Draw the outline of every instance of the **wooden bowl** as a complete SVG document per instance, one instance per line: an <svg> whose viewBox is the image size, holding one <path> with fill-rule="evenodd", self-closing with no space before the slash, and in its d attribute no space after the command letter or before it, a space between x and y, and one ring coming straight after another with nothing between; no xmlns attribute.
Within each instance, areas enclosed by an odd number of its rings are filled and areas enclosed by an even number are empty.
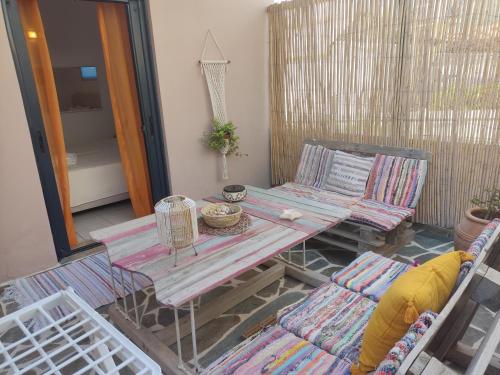
<svg viewBox="0 0 500 375"><path fill-rule="evenodd" d="M202 208L201 212L203 219L208 226L216 228L224 228L232 226L237 224L240 219L242 212L242 208L238 205L227 203L211 203Z"/></svg>

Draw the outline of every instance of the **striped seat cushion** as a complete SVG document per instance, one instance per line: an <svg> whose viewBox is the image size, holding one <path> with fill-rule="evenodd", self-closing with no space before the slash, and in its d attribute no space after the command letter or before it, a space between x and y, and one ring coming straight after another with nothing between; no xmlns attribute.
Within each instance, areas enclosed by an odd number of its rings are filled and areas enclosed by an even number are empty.
<svg viewBox="0 0 500 375"><path fill-rule="evenodd" d="M327 374L346 375L350 373L351 362L343 360L320 349L306 341L299 338L276 325L268 328L252 339L247 340L232 350L226 353L204 370L202 374L219 375L242 374L246 375L263 374L263 373L276 375L281 374Z"/></svg>
<svg viewBox="0 0 500 375"><path fill-rule="evenodd" d="M338 285L378 302L381 297L394 281L402 274L408 271L412 266L387 258L370 251L364 253L344 268L331 276L332 281Z"/></svg>
<svg viewBox="0 0 500 375"><path fill-rule="evenodd" d="M284 311L279 318L279 324L285 329L338 357L354 362L358 359L362 336L371 315L376 307L376 303L358 294L332 283L328 283L317 289L302 303Z"/></svg>
<svg viewBox="0 0 500 375"><path fill-rule="evenodd" d="M319 187L323 182L323 177L325 169L329 163L328 160L333 158L333 151L330 150L319 145L304 144L298 168L296 173L295 180L296 183L308 186L315 186Z"/></svg>
<svg viewBox="0 0 500 375"><path fill-rule="evenodd" d="M427 161L414 159L377 154L375 158L366 189L365 198L375 200L397 206L415 208L421 193L427 172Z"/></svg>
<svg viewBox="0 0 500 375"><path fill-rule="evenodd" d="M349 208L361 199L360 198L350 197L322 189L309 186L302 185L295 183L284 183L286 184L274 187L270 190L275 190L292 195L298 198L304 198L325 204L331 205L334 210L336 205L344 208Z"/></svg>
<svg viewBox="0 0 500 375"><path fill-rule="evenodd" d="M321 187L324 189L345 195L355 197L363 197L365 193L366 184L374 161L374 157L363 157L336 150L331 169L325 183Z"/></svg>
<svg viewBox="0 0 500 375"><path fill-rule="evenodd" d="M348 220L370 225L384 231L389 231L393 229L406 219L412 217L414 213L414 209L395 206L374 200L362 199L352 206L350 208L352 212L351 216Z"/></svg>

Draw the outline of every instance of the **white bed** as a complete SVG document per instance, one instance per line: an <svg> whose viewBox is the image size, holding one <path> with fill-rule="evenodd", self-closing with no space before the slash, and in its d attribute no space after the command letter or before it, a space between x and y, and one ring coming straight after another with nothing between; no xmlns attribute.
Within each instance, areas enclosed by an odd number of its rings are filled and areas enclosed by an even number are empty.
<svg viewBox="0 0 500 375"><path fill-rule="evenodd" d="M116 138L97 142L89 146L75 147L68 151L77 154L77 159L76 164L69 166L70 200L72 213L127 199L128 197L128 190L124 176Z"/></svg>

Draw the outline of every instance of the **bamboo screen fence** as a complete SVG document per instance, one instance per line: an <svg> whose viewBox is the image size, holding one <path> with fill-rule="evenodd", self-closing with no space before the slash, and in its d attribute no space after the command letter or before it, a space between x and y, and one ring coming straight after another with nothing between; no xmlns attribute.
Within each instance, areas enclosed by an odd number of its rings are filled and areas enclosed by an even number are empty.
<svg viewBox="0 0 500 375"><path fill-rule="evenodd" d="M268 7L270 47L270 103L272 178L274 185L293 180L304 138L314 138L425 149L432 152L433 156L424 192L417 209L416 221L448 227L454 226L468 206L471 198L486 188L500 185L500 0L293 0Z"/></svg>

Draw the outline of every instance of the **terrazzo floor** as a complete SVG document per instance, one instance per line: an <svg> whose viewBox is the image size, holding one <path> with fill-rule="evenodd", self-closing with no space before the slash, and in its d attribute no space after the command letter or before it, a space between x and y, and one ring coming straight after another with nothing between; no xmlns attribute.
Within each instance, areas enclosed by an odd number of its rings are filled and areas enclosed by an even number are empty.
<svg viewBox="0 0 500 375"><path fill-rule="evenodd" d="M222 354L244 340L243 333L250 328L281 309L294 303L307 296L312 287L289 277L285 277L268 286L212 321L197 330L198 351L201 365L206 366ZM403 262L420 264L453 248L453 240L451 232L430 226L415 224L416 235L413 241L393 255L393 259ZM306 267L327 276L349 264L355 257L354 253L330 246L313 239L306 242ZM139 313L144 326L158 329L173 323L173 314L171 310L157 306L153 287L149 287L136 294L139 307ZM478 347L485 332L493 320L494 313L500 306L496 306L500 298L498 294L489 305L480 307L471 325L461 342L462 345L472 348ZM200 305L233 288L264 269L256 268L203 296ZM17 307L15 302L4 298L0 298L0 315L14 311ZM182 341L182 352L185 360L192 358L191 336L187 335ZM297 263L302 263L302 249L292 249L291 260ZM106 316L107 306L102 306L97 311ZM176 351L175 343L170 349ZM180 311L182 317L186 312ZM131 295L129 305L131 306Z"/></svg>

